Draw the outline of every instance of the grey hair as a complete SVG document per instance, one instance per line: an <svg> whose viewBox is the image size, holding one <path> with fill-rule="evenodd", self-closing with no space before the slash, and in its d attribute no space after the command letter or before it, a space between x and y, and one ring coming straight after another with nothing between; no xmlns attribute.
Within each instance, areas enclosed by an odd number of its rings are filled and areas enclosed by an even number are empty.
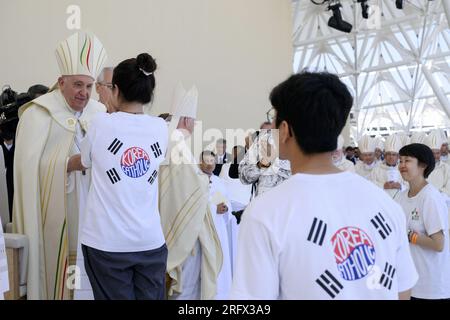
<svg viewBox="0 0 450 320"><path fill-rule="evenodd" d="M100 73L97 78L97 82L103 82L104 80L104 75L105 71L109 71L113 72L114 67L104 67Z"/></svg>

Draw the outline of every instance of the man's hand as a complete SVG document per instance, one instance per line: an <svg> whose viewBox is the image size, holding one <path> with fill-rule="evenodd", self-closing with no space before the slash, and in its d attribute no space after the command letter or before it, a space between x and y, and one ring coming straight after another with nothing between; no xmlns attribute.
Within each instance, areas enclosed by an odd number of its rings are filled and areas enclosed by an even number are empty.
<svg viewBox="0 0 450 320"><path fill-rule="evenodd" d="M76 154L69 158L69 160L67 166L67 172L69 173L73 171L82 171L87 169L83 167L81 163L81 154Z"/></svg>
<svg viewBox="0 0 450 320"><path fill-rule="evenodd" d="M270 166L270 165L275 159L277 155L277 151L275 146L271 144L266 140L264 140L266 139L262 140L261 139L259 152L260 162L264 166Z"/></svg>
<svg viewBox="0 0 450 320"><path fill-rule="evenodd" d="M217 206L217 214L223 214L227 212L228 210L228 206L227 208L226 204L222 203L218 205Z"/></svg>
<svg viewBox="0 0 450 320"><path fill-rule="evenodd" d="M401 184L398 182L386 182L384 185L384 189L401 189Z"/></svg>

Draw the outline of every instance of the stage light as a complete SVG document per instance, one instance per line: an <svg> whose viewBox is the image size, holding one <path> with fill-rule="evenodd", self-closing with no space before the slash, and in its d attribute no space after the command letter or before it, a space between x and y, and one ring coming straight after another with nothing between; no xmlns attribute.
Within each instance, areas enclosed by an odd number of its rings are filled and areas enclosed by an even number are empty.
<svg viewBox="0 0 450 320"><path fill-rule="evenodd" d="M328 22L328 26L335 29L343 32L350 33L352 29L352 25L349 23L343 20L342 17L340 9L343 6L338 2L334 4L329 6L328 9L332 11L333 13Z"/></svg>
<svg viewBox="0 0 450 320"><path fill-rule="evenodd" d="M368 0L357 0L361 5L362 12L362 16L364 19L368 19L369 15L368 13L369 5L367 3Z"/></svg>

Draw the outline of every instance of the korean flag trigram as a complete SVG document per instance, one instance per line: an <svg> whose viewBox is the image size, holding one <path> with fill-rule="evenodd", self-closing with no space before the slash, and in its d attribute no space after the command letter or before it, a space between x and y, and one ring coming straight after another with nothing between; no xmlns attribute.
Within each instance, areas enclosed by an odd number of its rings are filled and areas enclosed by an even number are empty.
<svg viewBox="0 0 450 320"><path fill-rule="evenodd" d="M115 168L111 169L106 172L112 184L114 184L120 181L121 179Z"/></svg>
<svg viewBox="0 0 450 320"><path fill-rule="evenodd" d="M317 245L322 246L327 230L327 224L321 220L314 218L307 240L314 243L315 244L319 244Z"/></svg>
<svg viewBox="0 0 450 320"><path fill-rule="evenodd" d="M392 231L392 230L381 213L378 213L375 217L371 219L371 222L372 224L379 233L383 239L383 240L387 238Z"/></svg>
<svg viewBox="0 0 450 320"><path fill-rule="evenodd" d="M325 270L325 271L317 280L316 278L316 283L332 298L334 299L342 290L344 288L342 284L327 270Z"/></svg>
<svg viewBox="0 0 450 320"><path fill-rule="evenodd" d="M386 288L390 290L392 285L392 284L396 269L391 265L387 263L385 265L384 271L380 279L380 284L384 286Z"/></svg>
<svg viewBox="0 0 450 320"><path fill-rule="evenodd" d="M159 173L155 170L152 174L148 180L148 182L152 185L156 179L158 174Z"/></svg>
<svg viewBox="0 0 450 320"><path fill-rule="evenodd" d="M114 140L108 148L107 150L116 155L117 153L123 145L123 143L119 140L116 137Z"/></svg>
<svg viewBox="0 0 450 320"><path fill-rule="evenodd" d="M162 155L162 152L160 147L159 142L157 142L151 146L151 148L154 154L155 158L157 158Z"/></svg>

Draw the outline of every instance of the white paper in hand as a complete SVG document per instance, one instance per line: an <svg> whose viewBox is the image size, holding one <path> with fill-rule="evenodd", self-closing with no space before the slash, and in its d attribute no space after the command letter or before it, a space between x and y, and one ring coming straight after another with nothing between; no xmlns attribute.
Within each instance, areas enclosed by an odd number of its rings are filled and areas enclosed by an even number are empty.
<svg viewBox="0 0 450 320"><path fill-rule="evenodd" d="M226 204L227 200L225 196L218 191L212 195L211 200L212 203L217 206L218 205L223 203Z"/></svg>

